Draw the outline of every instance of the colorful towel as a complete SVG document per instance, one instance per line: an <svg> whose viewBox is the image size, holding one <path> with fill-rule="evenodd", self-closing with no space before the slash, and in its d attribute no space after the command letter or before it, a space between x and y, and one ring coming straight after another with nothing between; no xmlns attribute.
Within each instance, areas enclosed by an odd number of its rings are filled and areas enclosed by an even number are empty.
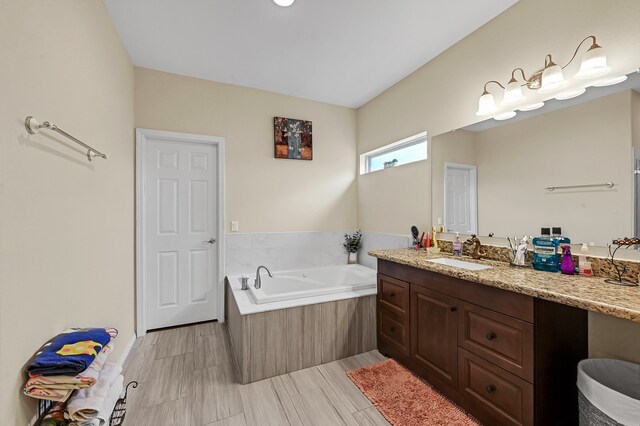
<svg viewBox="0 0 640 426"><path fill-rule="evenodd" d="M76 375L86 370L98 354L117 334L117 330L100 328L86 328L82 329L70 329L60 334L44 345L31 362L27 369L30 374L55 375Z"/></svg>
<svg viewBox="0 0 640 426"><path fill-rule="evenodd" d="M113 349L114 343L110 341L103 349L87 369L78 375L72 376L65 375L55 376L47 376L34 374L30 374L24 388L24 393L29 396L36 398L57 401L66 401L73 390L91 387L96 383L105 362Z"/></svg>
<svg viewBox="0 0 640 426"><path fill-rule="evenodd" d="M87 422L98 417L101 410L104 410L105 401L113 384L121 374L122 367L118 364L107 362L104 366L97 382L93 387L76 391L67 404L67 410L68 418L75 422Z"/></svg>
<svg viewBox="0 0 640 426"><path fill-rule="evenodd" d="M46 414L39 424L39 426L67 426L70 422L64 418L64 414L66 406L65 402L58 402L53 405L48 414Z"/></svg>

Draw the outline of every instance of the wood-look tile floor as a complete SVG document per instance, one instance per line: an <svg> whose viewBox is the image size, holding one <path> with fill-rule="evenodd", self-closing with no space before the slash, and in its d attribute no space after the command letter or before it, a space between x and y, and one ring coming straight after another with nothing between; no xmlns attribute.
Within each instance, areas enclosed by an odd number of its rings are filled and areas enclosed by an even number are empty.
<svg viewBox="0 0 640 426"><path fill-rule="evenodd" d="M137 380L140 386L129 391L125 426L191 426L316 425L321 426L344 425L389 425L383 417L346 375L346 371L382 361L387 358L374 351L245 385L238 383L232 358L228 332L225 324L212 322L148 333L136 341L124 367L125 381Z"/></svg>

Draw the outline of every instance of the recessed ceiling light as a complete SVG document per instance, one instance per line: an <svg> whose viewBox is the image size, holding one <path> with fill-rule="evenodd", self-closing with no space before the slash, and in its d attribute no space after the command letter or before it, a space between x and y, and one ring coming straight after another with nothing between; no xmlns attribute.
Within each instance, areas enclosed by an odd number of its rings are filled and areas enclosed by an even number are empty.
<svg viewBox="0 0 640 426"><path fill-rule="evenodd" d="M294 2L294 0L273 0L276 4L282 7L287 7L293 4Z"/></svg>

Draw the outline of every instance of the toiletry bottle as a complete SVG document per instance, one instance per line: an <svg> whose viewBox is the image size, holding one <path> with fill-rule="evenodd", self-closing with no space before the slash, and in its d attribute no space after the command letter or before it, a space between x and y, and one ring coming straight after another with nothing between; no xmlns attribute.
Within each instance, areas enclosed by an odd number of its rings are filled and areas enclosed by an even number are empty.
<svg viewBox="0 0 640 426"><path fill-rule="evenodd" d="M588 247L586 243L583 243L580 251L579 260L579 274L581 275L585 275L585 269L586 257L588 253Z"/></svg>
<svg viewBox="0 0 640 426"><path fill-rule="evenodd" d="M454 242L453 243L453 255L456 256L461 256L462 252L462 248L463 246L462 241L461 241L459 236L459 232L456 232L456 238Z"/></svg>
<svg viewBox="0 0 640 426"><path fill-rule="evenodd" d="M550 236L550 228L541 228L541 236L533 239L534 251L534 258L533 267L537 270L552 272L558 272L560 269L560 264L558 248L559 248L560 244L570 244L570 239L561 235L561 228L554 228L554 236Z"/></svg>
<svg viewBox="0 0 640 426"><path fill-rule="evenodd" d="M563 245L562 248L562 256L561 273L568 275L575 275L575 266L572 258L570 245Z"/></svg>
<svg viewBox="0 0 640 426"><path fill-rule="evenodd" d="M432 247L432 242L431 235L428 233L427 233L425 245L425 249Z"/></svg>
<svg viewBox="0 0 640 426"><path fill-rule="evenodd" d="M434 225L432 228L432 245L434 248L438 248L438 243L436 235L437 231L437 229Z"/></svg>

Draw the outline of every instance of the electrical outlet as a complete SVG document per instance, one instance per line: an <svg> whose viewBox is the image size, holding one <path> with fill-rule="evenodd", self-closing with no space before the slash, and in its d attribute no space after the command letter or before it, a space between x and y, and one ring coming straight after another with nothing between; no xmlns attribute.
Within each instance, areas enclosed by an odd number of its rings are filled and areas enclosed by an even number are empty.
<svg viewBox="0 0 640 426"><path fill-rule="evenodd" d="M239 221L231 221L231 231L234 232L238 232L239 230Z"/></svg>

